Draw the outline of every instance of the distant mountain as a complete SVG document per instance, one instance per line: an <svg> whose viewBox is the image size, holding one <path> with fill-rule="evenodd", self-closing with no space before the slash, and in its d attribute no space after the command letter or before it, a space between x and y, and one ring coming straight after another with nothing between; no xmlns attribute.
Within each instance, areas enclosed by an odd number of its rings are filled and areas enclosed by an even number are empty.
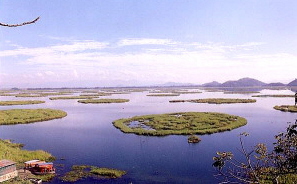
<svg viewBox="0 0 297 184"><path fill-rule="evenodd" d="M204 87L217 87L221 86L221 83L220 83L216 81L214 81L212 82L207 83L201 85Z"/></svg>
<svg viewBox="0 0 297 184"><path fill-rule="evenodd" d="M288 84L286 85L291 86L297 86L297 79L294 80Z"/></svg>
<svg viewBox="0 0 297 184"><path fill-rule="evenodd" d="M271 83L264 85L269 87L280 86L285 86L287 85L279 82L275 83Z"/></svg>
<svg viewBox="0 0 297 184"><path fill-rule="evenodd" d="M265 83L255 79L249 78L243 78L241 79L240 79L236 81L228 81L222 84L221 87L248 87L263 86L267 84Z"/></svg>

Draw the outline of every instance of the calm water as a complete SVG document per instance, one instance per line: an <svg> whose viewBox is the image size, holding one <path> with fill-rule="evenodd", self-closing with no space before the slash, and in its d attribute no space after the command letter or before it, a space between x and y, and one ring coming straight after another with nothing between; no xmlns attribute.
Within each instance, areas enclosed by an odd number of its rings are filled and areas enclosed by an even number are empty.
<svg viewBox="0 0 297 184"><path fill-rule="evenodd" d="M177 97L147 97L148 92L137 92L129 94L123 94L113 95L106 98L128 98L131 102L119 104L81 104L74 100L56 100L52 101L47 98L33 98L47 101L45 104L20 106L2 106L0 109L23 108L51 108L63 110L69 114L66 118L24 125L0 126L0 139L11 139L17 142L25 144L25 149L33 150L40 149L48 151L58 158L54 163L64 165L57 167L59 176L70 170L71 165L84 164L125 170L129 173L120 179L106 180L95 180L89 179L75 183L204 183L219 183L212 175L216 173L212 167L212 158L217 151L232 151L238 155L239 142L238 135L242 132L249 132L250 136L245 141L247 149L260 142L270 145L274 142L274 135L283 130L287 127L287 122L294 122L297 117L297 113L280 112L272 108L276 105L294 104L294 98L257 98L257 103L247 104L225 104L219 105L188 103L169 103L168 100L179 99L212 98L251 98L252 94L224 94L220 92L204 92L200 94L183 94ZM125 134L113 127L112 121L121 118L126 118L138 115L179 112L188 111L209 112L219 112L242 116L248 120L248 125L228 132L200 136L203 141L194 145L187 143L187 136L174 136L157 137L139 136L131 134ZM293 92L286 90L275 91L269 90L262 90L260 94L293 94ZM28 100L28 98L0 97L0 100ZM56 178L51 183L65 183Z"/></svg>

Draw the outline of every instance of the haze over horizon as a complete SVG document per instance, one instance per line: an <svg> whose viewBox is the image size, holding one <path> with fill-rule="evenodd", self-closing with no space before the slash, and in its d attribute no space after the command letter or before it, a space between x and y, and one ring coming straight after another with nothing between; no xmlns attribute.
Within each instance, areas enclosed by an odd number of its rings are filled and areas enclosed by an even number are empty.
<svg viewBox="0 0 297 184"><path fill-rule="evenodd" d="M91 0L87 1L71 0L58 1L58 0L47 1L29 0L25 1L9 0L2 0L0 4L0 22L9 23L19 23L35 19L38 15L41 19L34 24L15 28L0 27L0 88L18 87L22 88L35 87L94 87L154 85L170 82L201 84L214 81L222 82L248 77L257 79L266 83L277 82L288 83L296 78L297 58L297 20L297 1L289 0L261 0L237 1L227 0L223 1L191 0L158 0L154 1L136 0Z"/></svg>

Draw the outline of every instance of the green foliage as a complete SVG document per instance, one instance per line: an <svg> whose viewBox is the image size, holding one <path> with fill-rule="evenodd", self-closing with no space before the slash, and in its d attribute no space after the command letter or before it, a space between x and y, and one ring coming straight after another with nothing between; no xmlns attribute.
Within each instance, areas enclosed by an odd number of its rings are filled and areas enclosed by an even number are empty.
<svg viewBox="0 0 297 184"><path fill-rule="evenodd" d="M59 110L49 109L12 109L8 110L0 110L0 125L5 125L20 124L24 124L36 122L45 121L60 118L67 116L67 113L63 111Z"/></svg>
<svg viewBox="0 0 297 184"><path fill-rule="evenodd" d="M126 174L126 171L114 169L106 168L102 168L93 166L85 165L74 165L71 170L64 176L60 177L61 180L67 182L75 182L85 178L91 177L96 178L119 178Z"/></svg>
<svg viewBox="0 0 297 184"><path fill-rule="evenodd" d="M248 122L244 118L237 116L226 114L221 113L201 112L180 112L182 113L161 114L157 115L153 115L137 116L127 119L120 119L113 122L113 125L120 130L125 133L134 133L139 135L143 135L162 136L175 134L176 135L206 134L209 134L218 132L227 131L237 128L246 124ZM131 128L131 122L136 122L139 124Z"/></svg>
<svg viewBox="0 0 297 184"><path fill-rule="evenodd" d="M248 94L257 93L261 93L258 91L224 91L224 94Z"/></svg>
<svg viewBox="0 0 297 184"><path fill-rule="evenodd" d="M105 168L92 167L90 172L93 174L101 176L104 176L110 178L119 178L126 174L126 171L119 170L115 169Z"/></svg>
<svg viewBox="0 0 297 184"><path fill-rule="evenodd" d="M221 177L224 183L237 183L235 182L244 183L256 183L271 184L275 183L290 184L294 184L297 178L297 121L293 124L288 126L286 132L281 133L275 136L276 140L273 151L269 152L265 144L260 143L255 146L251 151L247 151L243 144L242 137L249 135L246 133L241 134L240 138L241 146L241 151L246 161L239 161L233 158L233 153L229 152L217 152L217 156L213 158L214 162L213 165L218 171L217 177Z"/></svg>
<svg viewBox="0 0 297 184"><path fill-rule="evenodd" d="M14 161L18 163L18 165L23 166L23 163L26 161L36 159L47 161L51 161L55 160L55 157L54 157L49 153L42 150L31 151L25 150L22 149L23 145L18 143L13 143L9 140L1 140L0 138L0 149L1 147L0 154L0 160L2 159L6 159Z"/></svg>
<svg viewBox="0 0 297 184"><path fill-rule="evenodd" d="M80 96L66 96L54 97L48 98L51 100L62 100L77 99L88 99L97 98L99 97L95 95L89 96L84 95Z"/></svg>
<svg viewBox="0 0 297 184"><path fill-rule="evenodd" d="M281 98L294 97L294 95L254 95L251 97L270 97Z"/></svg>
<svg viewBox="0 0 297 184"><path fill-rule="evenodd" d="M286 112L297 112L297 106L289 105L282 105L280 106L275 106L274 109Z"/></svg>
<svg viewBox="0 0 297 184"><path fill-rule="evenodd" d="M172 103L184 102L201 103L218 104L223 104L240 103L254 103L257 101L254 99L239 99L223 98L208 98L204 99L200 99L184 100L174 100L168 101Z"/></svg>
<svg viewBox="0 0 297 184"><path fill-rule="evenodd" d="M218 98L207 98L205 99L199 99L193 100L189 100L189 102L198 103L204 103L215 104L219 104L228 103L226 104L235 103L254 103L257 101L254 99L240 99Z"/></svg>
<svg viewBox="0 0 297 184"><path fill-rule="evenodd" d="M188 138L188 143L197 143L201 141L201 140L198 136L194 135L190 135Z"/></svg>
<svg viewBox="0 0 297 184"><path fill-rule="evenodd" d="M90 103L94 104L103 103L122 103L129 102L129 99L90 99L86 100L81 100L77 101L80 103L84 103L86 104Z"/></svg>
<svg viewBox="0 0 297 184"><path fill-rule="evenodd" d="M169 93L165 94L150 94L146 96L160 97L173 96L178 96L181 94L175 93Z"/></svg>
<svg viewBox="0 0 297 184"><path fill-rule="evenodd" d="M36 100L32 101L34 100L31 100L27 101L0 101L0 106L4 106L15 105L25 105L34 104L38 104L45 103L45 101L40 101Z"/></svg>

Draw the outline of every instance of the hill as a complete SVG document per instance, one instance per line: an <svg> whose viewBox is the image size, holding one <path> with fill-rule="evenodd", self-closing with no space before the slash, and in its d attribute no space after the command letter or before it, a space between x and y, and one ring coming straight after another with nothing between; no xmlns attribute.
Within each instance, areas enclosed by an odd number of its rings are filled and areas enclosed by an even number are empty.
<svg viewBox="0 0 297 184"><path fill-rule="evenodd" d="M294 80L286 85L290 86L297 86L297 79Z"/></svg>
<svg viewBox="0 0 297 184"><path fill-rule="evenodd" d="M221 85L222 84L216 81L212 81L214 82L211 82L207 83L201 85L204 87L220 87Z"/></svg>
<svg viewBox="0 0 297 184"><path fill-rule="evenodd" d="M248 87L263 86L267 84L265 83L260 81L252 78L244 78L240 79L236 81L228 81L222 84L221 87Z"/></svg>
<svg viewBox="0 0 297 184"><path fill-rule="evenodd" d="M269 87L280 86L285 86L287 85L279 82L275 83L271 83L264 85Z"/></svg>

